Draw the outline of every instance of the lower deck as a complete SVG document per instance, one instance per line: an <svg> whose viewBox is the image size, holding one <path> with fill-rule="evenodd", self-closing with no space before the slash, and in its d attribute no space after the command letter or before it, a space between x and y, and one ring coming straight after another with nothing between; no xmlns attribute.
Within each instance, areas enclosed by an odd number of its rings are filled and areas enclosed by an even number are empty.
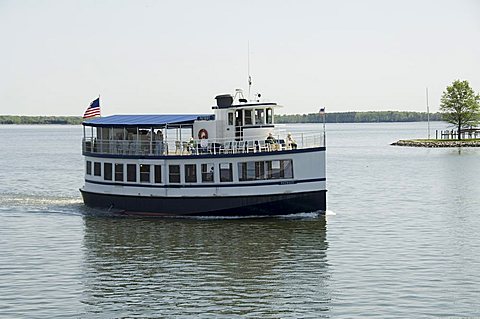
<svg viewBox="0 0 480 319"><path fill-rule="evenodd" d="M295 150L257 154L242 155L232 154L220 156L216 155L149 158L90 156L86 157L85 185L81 190L86 205L119 211L160 215L273 215L303 212L324 211L326 207L325 195L326 191L325 147L306 150Z"/></svg>

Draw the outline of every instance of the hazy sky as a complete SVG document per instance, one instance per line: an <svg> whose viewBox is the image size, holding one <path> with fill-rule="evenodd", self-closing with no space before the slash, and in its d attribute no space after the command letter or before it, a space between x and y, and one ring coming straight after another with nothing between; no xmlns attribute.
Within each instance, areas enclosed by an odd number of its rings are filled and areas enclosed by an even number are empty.
<svg viewBox="0 0 480 319"><path fill-rule="evenodd" d="M419 0L309 1L209 1L118 1L84 0L80 1L0 0L0 114L43 115L82 115L89 103L101 93L102 115L137 113L210 113L216 94L233 93L235 88L247 88L247 43L250 43L250 67L253 80L252 92L261 92L262 96L285 106L279 113L311 113L323 106L330 112L353 110L425 110L425 87L429 88L431 109L436 112L442 91L455 79L467 79L476 91L480 93L480 0L424 1Z"/></svg>

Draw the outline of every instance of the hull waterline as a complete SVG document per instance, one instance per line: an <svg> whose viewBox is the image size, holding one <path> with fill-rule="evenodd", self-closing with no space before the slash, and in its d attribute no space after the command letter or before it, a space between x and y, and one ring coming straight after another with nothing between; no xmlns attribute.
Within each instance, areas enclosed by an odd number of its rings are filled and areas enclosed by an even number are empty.
<svg viewBox="0 0 480 319"><path fill-rule="evenodd" d="M98 208L133 215L162 216L253 216L286 215L298 213L324 211L326 210L326 190L313 191L309 192L269 195L245 196L219 197L220 196L209 197L158 197L130 196L94 193L80 189L85 204L92 208Z"/></svg>

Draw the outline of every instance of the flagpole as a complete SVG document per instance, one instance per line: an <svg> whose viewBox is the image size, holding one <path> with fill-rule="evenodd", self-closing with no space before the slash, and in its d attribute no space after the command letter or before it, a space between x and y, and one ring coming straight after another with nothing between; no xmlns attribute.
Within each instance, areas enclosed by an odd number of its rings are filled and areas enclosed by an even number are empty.
<svg viewBox="0 0 480 319"><path fill-rule="evenodd" d="M325 109L324 107L319 109L319 113L322 115L323 119L323 145L325 148L326 144L326 116Z"/></svg>
<svg viewBox="0 0 480 319"><path fill-rule="evenodd" d="M324 145L322 146L326 147L326 120L325 108L324 107L323 118L323 131Z"/></svg>
<svg viewBox="0 0 480 319"><path fill-rule="evenodd" d="M248 74L248 86L249 84L248 91L248 99L250 102L251 86L252 84L250 72L250 57L249 40L247 43L247 56Z"/></svg>

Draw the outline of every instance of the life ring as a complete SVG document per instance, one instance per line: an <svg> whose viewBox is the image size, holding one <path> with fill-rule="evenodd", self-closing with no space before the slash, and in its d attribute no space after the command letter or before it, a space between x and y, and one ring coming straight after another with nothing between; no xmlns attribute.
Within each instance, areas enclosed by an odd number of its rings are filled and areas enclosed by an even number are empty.
<svg viewBox="0 0 480 319"><path fill-rule="evenodd" d="M208 139L208 131L206 129L203 129L199 130L198 134L198 138L201 139Z"/></svg>

